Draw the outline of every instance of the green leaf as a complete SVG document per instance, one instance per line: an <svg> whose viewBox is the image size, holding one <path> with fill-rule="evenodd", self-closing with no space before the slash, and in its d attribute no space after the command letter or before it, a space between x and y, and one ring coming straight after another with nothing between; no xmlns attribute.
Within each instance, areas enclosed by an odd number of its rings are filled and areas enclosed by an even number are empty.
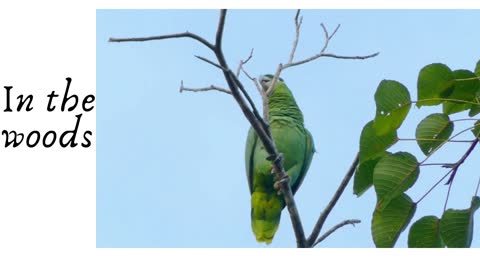
<svg viewBox="0 0 480 270"><path fill-rule="evenodd" d="M374 121L374 125L377 135L384 135L396 130L399 128L406 117L411 107L411 102L410 95L406 87L397 81L389 80L382 80L377 89L375 94L376 110L376 115Z"/></svg>
<svg viewBox="0 0 480 270"><path fill-rule="evenodd" d="M443 101L438 99L448 97L451 93L454 86L454 79L453 72L445 64L436 63L425 66L420 72L417 82L418 94L418 100L417 105L418 107L425 106L437 105L442 103Z"/></svg>
<svg viewBox="0 0 480 270"><path fill-rule="evenodd" d="M377 196L377 207L381 210L388 206L390 202L412 186L418 178L420 171L418 161L412 154L405 152L398 152L394 154L387 154L378 162L374 169L373 176L373 182Z"/></svg>
<svg viewBox="0 0 480 270"><path fill-rule="evenodd" d="M355 172L353 188L355 195L360 196L373 185L373 172L375 167L378 162L384 155L388 153L387 151L380 156L374 159L368 160L364 162L359 164Z"/></svg>
<svg viewBox="0 0 480 270"><path fill-rule="evenodd" d="M472 117L478 114L479 112L480 114L480 105L473 105L472 106L469 112L469 116ZM475 102L479 103L480 104L480 102L478 98L478 96Z"/></svg>
<svg viewBox="0 0 480 270"><path fill-rule="evenodd" d="M361 164L367 160L374 159L382 155L387 149L398 141L398 139L396 131L383 135L379 136L377 135L373 126L373 121L369 121L364 127L361 134L360 139L360 144L359 159Z"/></svg>
<svg viewBox="0 0 480 270"><path fill-rule="evenodd" d="M449 97L449 99L457 99L467 101L473 101L477 95L480 88L480 80L477 79L477 75L472 72L468 70L455 70L453 73L455 80L455 85L454 89L452 93Z"/></svg>
<svg viewBox="0 0 480 270"><path fill-rule="evenodd" d="M445 101L443 104L443 113L448 114L452 114L460 112L471 109L472 105L472 104L459 103L455 102Z"/></svg>
<svg viewBox="0 0 480 270"><path fill-rule="evenodd" d="M407 194L403 194L391 201L391 203L384 209L380 211L377 207L373 213L372 226L372 236L376 247L393 247L395 244L401 232L405 229L415 213L416 206L409 197Z"/></svg>
<svg viewBox="0 0 480 270"><path fill-rule="evenodd" d="M422 151L425 155L429 154L441 144L449 138L453 131L454 127L453 123L446 114L435 113L428 116L421 121L418 125L416 131L416 139L419 146Z"/></svg>
<svg viewBox="0 0 480 270"><path fill-rule="evenodd" d="M408 239L408 247L413 248L440 248L445 246L440 236L439 228L439 224L440 220L435 216L425 216L415 222L410 228Z"/></svg>
<svg viewBox="0 0 480 270"><path fill-rule="evenodd" d="M480 88L480 80L476 79L477 75L472 72L467 70L457 70L453 72L455 80L455 84L454 89L452 93L448 98L449 99L462 100L457 102L455 101L445 101L443 104L443 112L447 114L451 114L459 112L470 109L472 107L472 103L465 103L460 101L474 102L478 92Z"/></svg>
<svg viewBox="0 0 480 270"><path fill-rule="evenodd" d="M480 120L477 120L474 124L472 132L473 133L475 137L479 137L480 135Z"/></svg>
<svg viewBox="0 0 480 270"><path fill-rule="evenodd" d="M472 200L471 207L463 210L449 209L444 212L442 217L440 221L440 234L447 247L454 248L465 248L470 247L473 235L473 215L480 205L480 199L478 196L474 196Z"/></svg>

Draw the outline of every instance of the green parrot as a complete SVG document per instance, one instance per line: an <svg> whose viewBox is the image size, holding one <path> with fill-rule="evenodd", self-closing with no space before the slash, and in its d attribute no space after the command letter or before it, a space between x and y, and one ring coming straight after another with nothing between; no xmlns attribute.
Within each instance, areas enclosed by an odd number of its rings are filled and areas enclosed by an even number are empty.
<svg viewBox="0 0 480 270"><path fill-rule="evenodd" d="M283 154L283 166L291 180L290 184L293 194L297 191L303 180L310 165L315 150L312 135L304 126L303 115L296 102L291 92L281 77L277 82L268 100L269 108L269 123L273 139L279 152ZM283 195L279 195L274 188L274 176L271 161L267 160L268 154L253 128L250 128L248 133L245 156L246 170L251 197L251 226L257 241L270 244L278 228L280 222L281 212L285 206ZM273 81L273 75L264 75L259 78L264 92L267 90Z"/></svg>

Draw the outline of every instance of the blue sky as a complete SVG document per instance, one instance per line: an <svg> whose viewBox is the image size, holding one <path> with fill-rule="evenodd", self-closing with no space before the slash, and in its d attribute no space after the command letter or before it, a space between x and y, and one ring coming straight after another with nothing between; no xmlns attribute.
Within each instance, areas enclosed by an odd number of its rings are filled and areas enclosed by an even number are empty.
<svg viewBox="0 0 480 270"><path fill-rule="evenodd" d="M184 39L135 43L107 43L109 37L147 36L189 31L213 40L218 18L218 10L97 10L97 247L263 247L255 241L250 226L250 199L244 167L244 146L249 125L232 97L218 92L196 93L179 93L180 80L188 87L203 87L211 84L225 86L221 72L193 56L198 55L214 59L210 51L193 40ZM364 55L379 51L379 57L361 61L324 58L286 71L281 75L293 93L304 114L305 124L314 136L317 152L305 180L295 197L307 235L357 153L360 130L375 114L373 95L381 79L393 79L405 84L415 100L418 71L425 65L437 62L445 63L453 69L472 69L480 56L480 36L475 34L479 10L303 10L304 21L296 56L299 60L317 53L323 45L322 22L332 31L338 23L342 25L326 52L345 55ZM227 16L223 50L232 69L254 49L254 56L245 68L252 74L257 75L274 72L278 63L287 61L294 35L293 19L295 10L230 10ZM325 230L345 219L354 218L362 220L362 224L342 228L322 243L320 247L374 247L370 232L371 217L376 197L372 189L359 198L353 195L351 182L325 224ZM480 158L480 151L475 151L459 171L449 199L448 208L467 208L479 177L474 162ZM448 187L441 185L420 203L413 221L425 215L441 215ZM445 171L422 167L419 181L408 193L416 202ZM416 124L430 113L439 112L439 108L413 108L399 132L399 138L413 138ZM270 247L294 247L296 241L285 209L280 227ZM431 162L456 162L469 145L456 144L443 149ZM391 151L410 151L420 160L424 158L415 142L401 142ZM260 99L248 79L241 78L259 107ZM479 227L476 221L473 247L480 247ZM397 241L397 247L406 247L407 231ZM455 114L452 119L464 118L465 114Z"/></svg>

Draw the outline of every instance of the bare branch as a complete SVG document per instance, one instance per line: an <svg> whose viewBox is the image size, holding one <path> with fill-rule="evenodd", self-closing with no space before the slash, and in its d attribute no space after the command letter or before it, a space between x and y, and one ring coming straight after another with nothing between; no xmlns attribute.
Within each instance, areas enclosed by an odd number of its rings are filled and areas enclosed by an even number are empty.
<svg viewBox="0 0 480 270"><path fill-rule="evenodd" d="M181 85L179 90L180 92L180 93L184 91L195 92L202 92L214 90L231 95L231 91L227 89L213 85L207 86L209 87L197 88L190 88L184 87L183 82L184 81L181 81Z"/></svg>
<svg viewBox="0 0 480 270"><path fill-rule="evenodd" d="M375 57L379 55L379 52L363 56L349 56L339 55L328 53L324 53L320 56L318 57L328 57L340 59L360 60L362 60Z"/></svg>
<svg viewBox="0 0 480 270"><path fill-rule="evenodd" d="M223 67L216 63L206 58L201 56L195 55L195 57L201 60L218 68L222 70L223 71L229 71L227 70Z"/></svg>
<svg viewBox="0 0 480 270"><path fill-rule="evenodd" d="M232 71L229 69L221 48L221 42L225 21L226 11L222 10L220 13L219 25L217 30L216 41L214 52L217 57L219 64L225 69L223 72L225 78L228 84L233 96L241 108L243 113L254 129L267 152L271 156L273 170L276 174L276 178L281 180L278 181L280 190L283 194L295 234L298 247L306 247L306 242L305 235L298 211L293 196L290 185L289 186L290 179L283 167L283 162L281 156L276 147L275 143L269 134L269 130L268 125L266 129L262 119L255 115L252 110L249 109L239 90L245 95L246 93L241 83Z"/></svg>
<svg viewBox="0 0 480 270"><path fill-rule="evenodd" d="M258 80L249 74L242 66L241 69L246 76L253 82L259 93L262 99L263 115L263 121L266 125L268 122L269 117L268 114L269 110L268 109L268 97L266 91L264 91L262 87L258 82ZM269 130L270 129L266 128L267 132L269 132ZM269 134L267 135L271 136L271 134Z"/></svg>
<svg viewBox="0 0 480 270"><path fill-rule="evenodd" d="M324 240L333 233L340 228L346 225L352 224L351 225L355 226L355 224L361 223L361 221L357 219L351 219L349 220L345 220L338 224L333 227L317 239L312 246L313 247L314 247L318 244Z"/></svg>
<svg viewBox="0 0 480 270"><path fill-rule="evenodd" d="M269 87L265 92L266 92L267 97L271 95L273 91L275 84L277 83L281 73L284 68L284 65L280 63L278 66L273 78L272 82Z"/></svg>
<svg viewBox="0 0 480 270"><path fill-rule="evenodd" d="M419 164L419 166L440 166L444 168L451 168L456 164L454 163L427 163L423 164Z"/></svg>
<svg viewBox="0 0 480 270"><path fill-rule="evenodd" d="M326 27L322 22L321 26L325 36L325 41L323 46L319 53L305 59L294 62L289 61L288 63L283 66L283 69L286 69L295 66L307 63L315 60L321 57L327 57L340 59L361 60L371 58L376 56L380 53L378 52L376 53L363 56L348 56L340 55L329 53L325 53L325 52L328 47L330 41L334 36L337 32L340 27L339 23L334 30L330 35Z"/></svg>
<svg viewBox="0 0 480 270"><path fill-rule="evenodd" d="M154 36L147 37L125 38L111 38L110 37L109 42L139 42L157 40L171 39L178 38L191 38L200 42L210 49L214 51L214 45L207 41L203 38L195 34L194 34L187 31L183 33L182 33Z"/></svg>
<svg viewBox="0 0 480 270"><path fill-rule="evenodd" d="M302 22L302 16L299 20L300 10L297 11L295 18L295 37L289 59L289 61L285 64L280 63L275 73L272 83L266 92L268 97L274 89L274 86L278 80L282 71L288 68L304 64L315 60L321 57L327 57L341 59L362 60L375 57L380 53L378 52L363 56L347 56L334 54L325 52L328 47L330 41L334 36L337 32L340 27L339 23L334 30L330 35L325 25L321 22L321 26L325 36L325 41L323 46L319 53L305 59L293 62L294 57L298 43L300 33L300 29ZM266 119L265 116L264 114L264 119Z"/></svg>
<svg viewBox="0 0 480 270"><path fill-rule="evenodd" d="M398 141L412 141L419 142L423 141L434 142L443 142L446 140L442 139L418 138L398 138ZM447 142L458 143L472 143L475 141L473 140L447 140Z"/></svg>
<svg viewBox="0 0 480 270"><path fill-rule="evenodd" d="M326 27L322 22L321 24L320 24L324 33L325 39L324 45L321 50L320 52L323 53L326 49L328 46L329 42L331 38L329 35L328 31ZM337 27L338 30L339 26L339 24Z"/></svg>
<svg viewBox="0 0 480 270"><path fill-rule="evenodd" d="M358 152L355 158L345 176L341 182L337 190L327 206L323 211L320 216L315 225L311 235L310 236L307 241L307 246L312 246L317 238L323 226L326 219L333 208L342 194L349 182L352 177L359 162L359 155Z"/></svg>
<svg viewBox="0 0 480 270"><path fill-rule="evenodd" d="M226 9L222 9L220 12L220 16L218 26L216 35L216 39L215 44L216 50L221 51L222 49L222 41L224 28L227 11Z"/></svg>
<svg viewBox="0 0 480 270"><path fill-rule="evenodd" d="M246 90L241 83L238 78L233 72L229 71L230 74L234 81L234 82L238 87L249 103L252 109L253 113L257 119L262 125L271 140L271 136L270 131L266 122L262 118L257 110L255 105L253 101Z"/></svg>
<svg viewBox="0 0 480 270"><path fill-rule="evenodd" d="M298 44L300 32L300 28L303 21L303 16L299 18L300 12L302 10L298 9L296 15L294 19L295 25L295 37L292 48L289 58L288 63L290 63L293 61L296 50Z"/></svg>
<svg viewBox="0 0 480 270"><path fill-rule="evenodd" d="M257 79L249 74L242 66L241 69L241 70L245 75L248 78L253 82L260 95L263 96L264 92L262 89L261 85L259 84Z"/></svg>
<svg viewBox="0 0 480 270"><path fill-rule="evenodd" d="M380 54L377 51L376 53L368 55L362 56L347 56L339 55L328 53L320 53L305 59L285 65L283 69L286 69L295 66L304 64L315 60L321 57L327 57L341 59L362 60L375 57Z"/></svg>
<svg viewBox="0 0 480 270"><path fill-rule="evenodd" d="M241 69L242 70L243 70L243 66L248 63L253 56L253 52L255 50L252 48L250 52L250 55L244 60L240 60L240 62L237 68L236 75L235 73L236 77L239 77Z"/></svg>
<svg viewBox="0 0 480 270"><path fill-rule="evenodd" d="M340 27L342 25L338 24L337 26L329 37L329 39L332 39Z"/></svg>
<svg viewBox="0 0 480 270"><path fill-rule="evenodd" d="M255 131L268 154L277 180L274 185L283 195L290 217L295 234L298 247L311 247L320 232L322 226L330 212L343 192L353 174L355 168L358 163L358 155L334 196L327 207L322 213L308 241L305 237L303 228L290 185L290 179L283 166L283 159L281 153L279 153L271 136L270 129L268 125L268 96L272 93L274 85L278 80L282 71L287 68L305 63L316 59L323 56L344 59L364 59L376 56L378 53L366 56L342 56L324 53L330 40L338 30L339 25L330 36L322 23L326 38L325 43L320 53L312 57L297 62L293 62L294 57L299 38L301 25L303 20L300 16L300 10L297 11L295 18L295 38L287 65L279 64L275 74L270 88L265 91L259 86L258 82L254 79L243 69L243 65L250 60L253 53L253 49L248 59L241 62L236 74L231 71L225 59L222 49L222 42L227 11L221 10L214 44L195 34L188 32L166 35L137 38L110 38L109 42L126 42L159 40L179 38L190 38L198 41L213 51L218 61L218 64L201 56L196 57L222 70L226 81L228 85L228 89L212 85L208 87L200 88L185 88L182 83L180 90L197 92L214 90L226 93L231 94L237 102L243 113ZM259 115L253 102L238 78L241 70L253 81L262 95L264 114L263 118ZM324 235L325 238L335 230L328 232Z"/></svg>

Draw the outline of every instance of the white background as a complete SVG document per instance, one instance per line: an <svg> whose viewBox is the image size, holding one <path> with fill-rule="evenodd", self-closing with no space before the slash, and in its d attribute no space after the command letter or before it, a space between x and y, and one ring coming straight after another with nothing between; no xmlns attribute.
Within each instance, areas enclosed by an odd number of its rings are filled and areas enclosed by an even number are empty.
<svg viewBox="0 0 480 270"><path fill-rule="evenodd" d="M91 147L62 148L57 145L51 148L38 147L0 148L0 269L147 269L196 267L214 269L245 268L302 267L327 269L338 268L388 268L393 269L423 265L431 267L438 265L446 268L461 267L463 263L473 262L480 255L478 250L430 250L320 249L305 251L289 249L205 249L95 249L95 141L96 127L94 110L83 114L79 129L79 140L86 129L93 132ZM46 96L53 90L62 94L66 85L65 77L73 78L70 93L82 97L95 93L95 18L96 8L167 8L190 7L213 8L230 1L215 1L206 5L197 1L180 6L180 1L175 1L175 6L166 6L158 1L99 1L95 4L45 1L8 1L15 4L0 3L0 130L14 130L20 132L56 130L58 134L75 126L75 114L83 112L78 108L73 112L47 112L45 108L47 103ZM363 1L342 6L337 1L321 6L332 8L406 7L437 8L467 7L471 1L456 1L452 7L451 1L422 1L422 6L413 6L413 0L395 4L386 4L381 1ZM3 86L13 86L12 94L34 94L33 112L4 112L5 99ZM298 8L287 1L272 1L259 7L266 8ZM248 1L235 1L232 7L258 7L253 5L245 6ZM304 0L302 6L310 6Z"/></svg>

